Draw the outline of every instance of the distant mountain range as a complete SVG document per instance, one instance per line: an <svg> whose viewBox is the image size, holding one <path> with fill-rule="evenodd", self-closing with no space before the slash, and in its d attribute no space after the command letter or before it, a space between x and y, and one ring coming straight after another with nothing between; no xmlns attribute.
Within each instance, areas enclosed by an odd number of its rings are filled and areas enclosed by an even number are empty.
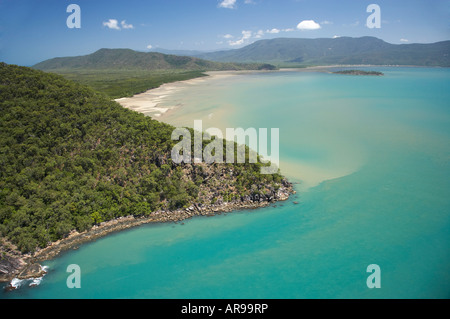
<svg viewBox="0 0 450 319"><path fill-rule="evenodd" d="M207 53L211 53L219 50L215 50L204 51L200 50L173 50L161 48L154 48L149 52L154 52L171 55L184 56L188 56L195 57L200 56Z"/></svg>
<svg viewBox="0 0 450 319"><path fill-rule="evenodd" d="M374 37L353 38L349 37L340 37L338 38L307 39L293 38L279 38L268 40L261 40L240 49L228 50L213 52L158 50L167 54L173 54L191 56L212 61L229 62L251 62L270 63L278 65L327 65L346 64L353 65L362 64L385 65L450 66L450 40L431 44L408 44L394 45Z"/></svg>
<svg viewBox="0 0 450 319"><path fill-rule="evenodd" d="M102 49L90 55L76 57L56 58L39 63L33 67L41 70L64 69L128 69L151 70L170 70L174 69L193 70L231 70L272 68L266 64L281 66L333 65L340 64L357 65L361 64L384 65L402 65L450 67L450 41L446 41L429 44L407 44L395 45L374 37L353 38L349 37L341 37L339 38L305 39L297 38L279 38L267 40L261 40L239 49L210 52L170 50L157 49L161 52L139 52L128 49Z"/></svg>
<svg viewBox="0 0 450 319"><path fill-rule="evenodd" d="M33 68L46 71L66 69L87 69L110 70L187 70L191 71L202 70L207 70L211 71L216 70L258 70L268 68L275 68L272 66L255 63L245 64L226 62L216 62L204 60L196 57L171 55L154 52L140 52L129 49L100 49L94 53L84 56L55 58L41 62L33 66Z"/></svg>
<svg viewBox="0 0 450 319"><path fill-rule="evenodd" d="M450 40L431 44L408 44L394 45L373 37L352 38L348 37L338 38L309 39L289 38L280 38L268 40L261 40L240 49L201 54L196 56L200 58L215 61L226 62L230 61L237 62L260 62L276 64L292 64L315 65L348 64L353 65L362 64L385 65L446 66L450 67Z"/></svg>

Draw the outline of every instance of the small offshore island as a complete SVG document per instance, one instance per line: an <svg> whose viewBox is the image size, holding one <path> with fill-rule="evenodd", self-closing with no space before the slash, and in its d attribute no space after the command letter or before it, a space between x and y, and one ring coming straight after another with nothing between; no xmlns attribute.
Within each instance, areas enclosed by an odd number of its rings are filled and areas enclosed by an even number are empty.
<svg viewBox="0 0 450 319"><path fill-rule="evenodd" d="M365 76L384 76L384 73L376 71L372 71L354 70L343 70L341 71L332 72L332 74L352 75Z"/></svg>

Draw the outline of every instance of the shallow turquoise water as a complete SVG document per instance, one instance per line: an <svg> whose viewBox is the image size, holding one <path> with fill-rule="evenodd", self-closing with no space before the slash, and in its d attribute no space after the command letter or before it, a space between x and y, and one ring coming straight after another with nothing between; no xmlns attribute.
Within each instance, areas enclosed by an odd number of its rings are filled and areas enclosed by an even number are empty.
<svg viewBox="0 0 450 319"><path fill-rule="evenodd" d="M361 77L314 73L281 72L235 77L189 88L189 94L179 92L185 104L179 116L170 118L173 123L187 121L185 114L197 110L205 119L205 125L265 128L280 128L280 150L281 170L293 180L301 183L295 186L299 193L289 201L261 210L240 212L208 218L196 218L181 224L150 225L115 234L83 246L46 263L50 270L38 287L30 288L24 286L12 293L0 293L1 298L450 298L450 96L448 89L450 70L415 68L374 68L385 72L385 77ZM76 263L82 268L81 289L68 289L66 267ZM381 268L381 289L368 289L366 267L377 263ZM223 109L233 110L224 117Z"/></svg>

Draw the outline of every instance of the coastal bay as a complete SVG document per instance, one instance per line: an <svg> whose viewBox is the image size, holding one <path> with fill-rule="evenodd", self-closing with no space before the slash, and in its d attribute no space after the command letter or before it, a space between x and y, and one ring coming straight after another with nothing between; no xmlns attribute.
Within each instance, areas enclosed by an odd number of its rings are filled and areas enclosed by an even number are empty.
<svg viewBox="0 0 450 319"><path fill-rule="evenodd" d="M394 1L366 4L355 1L254 1L250 0L184 1L84 1L55 5L48 1L0 1L0 75L0 300L32 299L110 300L149 300L153 311L169 318L192 314L211 316L256 314L282 316L282 312L303 314L296 301L338 299L450 299L450 77L449 0L416 1L405 6Z"/></svg>
<svg viewBox="0 0 450 319"><path fill-rule="evenodd" d="M183 98L184 105L172 113L171 121L192 126L192 118L184 115L198 111L208 126L255 127L281 127L281 171L294 183L294 188L298 193L285 202L271 204L255 212L238 211L209 218L201 216L183 221L184 225L171 223L148 224L90 242L44 263L50 271L37 289L22 288L9 294L5 298L19 298L27 296L46 298L53 296L92 298L388 298L446 297L450 282L447 274L450 220L448 195L449 183L448 149L450 116L446 103L449 97L444 85L449 81L448 69L390 68L377 68L385 77L344 77L323 72L280 72L252 74L202 84L175 92L164 101L167 106ZM67 277L64 269L70 264L79 264L83 271L83 290L68 290L64 283ZM381 265L383 289L371 290L366 287L367 266L374 263Z"/></svg>
<svg viewBox="0 0 450 319"><path fill-rule="evenodd" d="M252 209L267 205L272 202L288 199L293 190L291 184L277 174L270 177L279 179L283 186L275 188L270 187L269 193L247 194L243 192L242 183L239 184L239 193L231 194L227 191L226 195L222 192L211 193L211 189L202 187L214 182L216 178L212 174L220 173L222 180L228 181L227 187L233 187L233 171L229 172L224 168L219 172L221 168L185 165L181 167L176 167L179 175L182 168L186 176L200 174L196 180L202 194L200 201L191 201L191 207L186 208L185 199L179 197L178 202L168 205L162 210L163 205L159 205L159 210L152 209L147 202L147 198L143 198L144 203L138 203L146 207L142 213L128 217L110 218L105 222L98 211L86 217L97 225L92 228L84 227L85 231L79 232L79 226L69 234L67 230L76 228L66 224L65 236L53 237L62 239L50 241L48 235L44 238L45 244L41 242L37 250L37 241L19 241L17 246L3 238L1 247L0 282L7 282L13 279L21 280L38 278L47 272L37 262L55 257L62 251L70 249L77 245L106 235L112 232L148 223L158 223L172 221L178 221L198 215L210 215L216 213L227 212L237 209ZM20 86L20 82L11 75L12 71L17 73L24 72L24 78L33 76L43 82L48 81L57 81L58 85L66 85L69 95L75 83L63 82L60 78L51 75L47 75L28 69L1 64L1 70L5 75L5 79L11 76L11 91L16 86ZM106 100L101 97L96 103L96 107L103 107L107 113L108 109L105 105ZM170 169L169 165L164 165L165 159L162 155L156 161L165 168L166 174ZM191 181L190 186L194 194L199 188ZM77 88L81 90L87 90L86 97L95 93L85 88ZM126 120L131 113L124 113L122 120ZM177 196L182 195L182 188L178 187ZM110 104L115 108L124 111L116 104ZM154 166L153 173L158 173L158 169ZM41 101L36 98L36 104L40 105ZM216 191L221 190L220 186L215 188ZM40 112L35 112L35 116L39 116ZM203 176L208 181L203 183ZM186 210L179 210L183 205ZM30 232L27 236L34 236ZM141 115L141 120L146 118ZM137 158L134 157L130 164ZM10 288L15 288L13 283ZM258 179L258 175L253 175Z"/></svg>
<svg viewBox="0 0 450 319"><path fill-rule="evenodd" d="M124 107L158 119L167 114L167 112L172 113L183 104L181 102L176 105L166 105L165 101L172 95L182 90L188 89L192 86L205 84L209 82L218 80L218 81L240 75L255 73L268 72L266 71L212 71L204 73L208 76L187 80L164 84L159 87L131 97L120 98L115 100Z"/></svg>

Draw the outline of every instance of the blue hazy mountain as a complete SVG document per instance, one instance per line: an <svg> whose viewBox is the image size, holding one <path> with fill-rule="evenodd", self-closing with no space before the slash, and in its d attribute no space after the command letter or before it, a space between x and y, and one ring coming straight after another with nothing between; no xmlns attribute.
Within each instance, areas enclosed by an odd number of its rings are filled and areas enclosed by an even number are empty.
<svg viewBox="0 0 450 319"><path fill-rule="evenodd" d="M352 64L395 65L438 66L450 66L450 41L446 41L428 44L391 44L374 37L353 38L349 37L341 37L339 38L305 39L297 38L279 38L267 40L261 40L240 49L221 51L196 55L196 57L208 60L222 62L260 62L278 64L328 65L333 64Z"/></svg>

